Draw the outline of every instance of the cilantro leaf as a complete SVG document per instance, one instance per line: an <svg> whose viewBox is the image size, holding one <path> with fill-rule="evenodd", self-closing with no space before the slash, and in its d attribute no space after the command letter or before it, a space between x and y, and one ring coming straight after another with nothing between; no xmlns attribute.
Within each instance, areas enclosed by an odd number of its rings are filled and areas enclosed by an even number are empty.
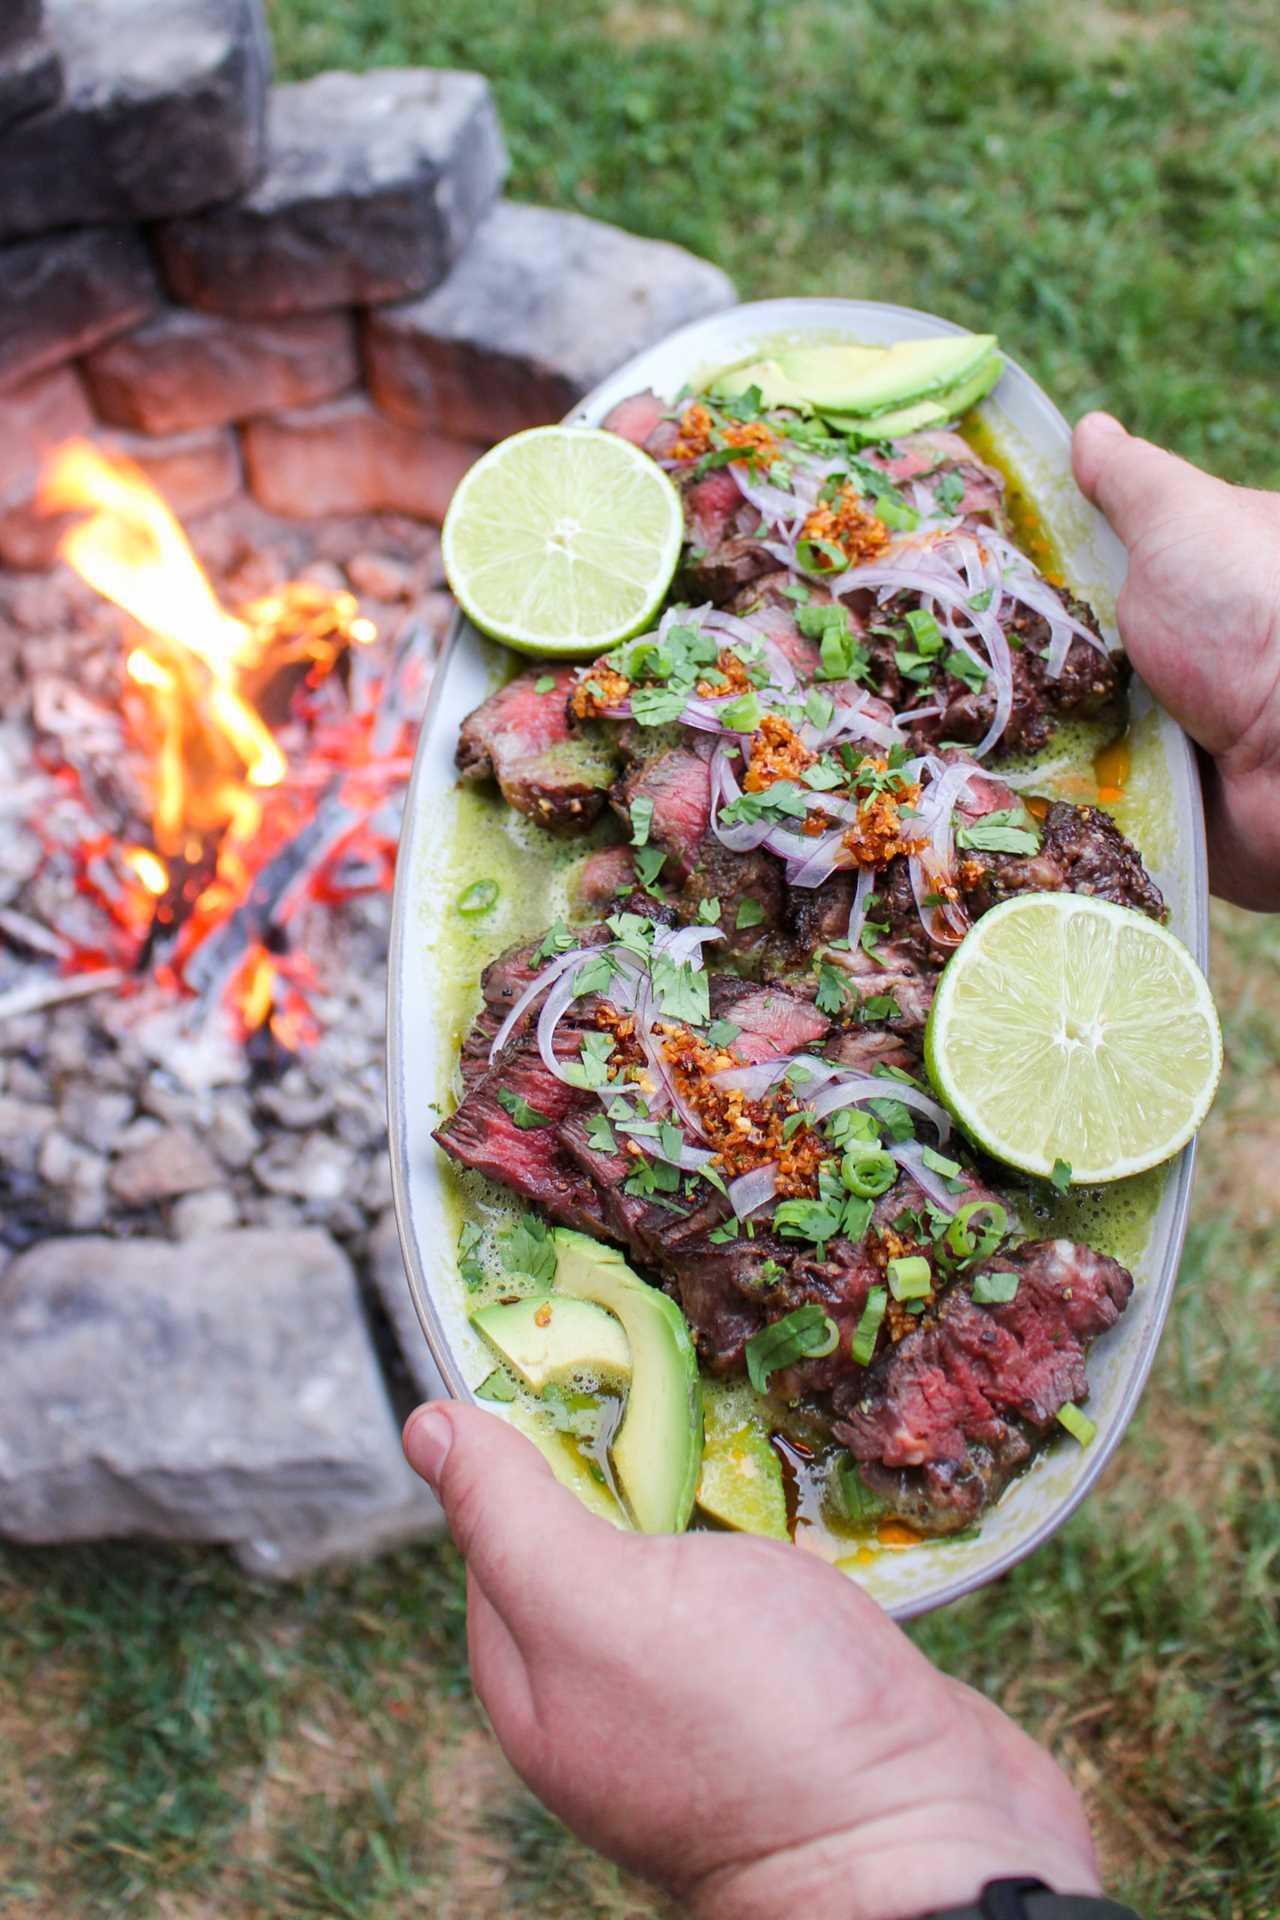
<svg viewBox="0 0 1280 1920"><path fill-rule="evenodd" d="M762 923L765 918L765 910L757 899L748 896L743 898L738 905L735 918L735 929L740 931L749 929Z"/></svg>
<svg viewBox="0 0 1280 1920"><path fill-rule="evenodd" d="M500 1105L510 1116L519 1130L530 1130L547 1126L552 1124L550 1117L531 1107L522 1097L506 1087L498 1087L497 1098Z"/></svg>
<svg viewBox="0 0 1280 1920"><path fill-rule="evenodd" d="M667 857L664 850L653 846L644 846L637 849L634 858L634 862L641 885L646 892L652 895L656 893L655 882L665 863Z"/></svg>
<svg viewBox="0 0 1280 1920"><path fill-rule="evenodd" d="M588 1145L599 1152L616 1152L618 1145L617 1140L609 1121L603 1113L597 1113L590 1116L587 1123L586 1134Z"/></svg>
<svg viewBox="0 0 1280 1920"><path fill-rule="evenodd" d="M575 943L575 938L561 920L556 920L531 955L531 964L550 959L555 955L569 950Z"/></svg>
<svg viewBox="0 0 1280 1920"><path fill-rule="evenodd" d="M731 1021L723 1018L718 1018L710 1023L706 1030L706 1037L710 1045L719 1048L727 1048L739 1037L741 1029Z"/></svg>
<svg viewBox="0 0 1280 1920"><path fill-rule="evenodd" d="M1060 1158L1056 1158L1050 1176L1051 1183L1059 1192L1066 1193L1069 1189L1073 1180L1073 1170L1071 1164Z"/></svg>
<svg viewBox="0 0 1280 1920"><path fill-rule="evenodd" d="M944 473L934 489L934 498L937 505L949 514L954 514L959 508L965 494L965 481L957 469L953 468Z"/></svg>
<svg viewBox="0 0 1280 1920"><path fill-rule="evenodd" d="M638 848L644 847L648 841L654 813L654 802L652 798L644 795L639 795L630 803L630 820L632 828L631 846Z"/></svg>
<svg viewBox="0 0 1280 1920"><path fill-rule="evenodd" d="M841 972L823 960L819 965L819 982L815 1000L818 1010L835 1016L844 1011L848 1001L848 986Z"/></svg>
<svg viewBox="0 0 1280 1920"><path fill-rule="evenodd" d="M540 1284L550 1286L554 1280L557 1263L555 1243L547 1223L535 1215L522 1215L511 1229L498 1235L503 1268L509 1273L527 1275Z"/></svg>
<svg viewBox="0 0 1280 1920"><path fill-rule="evenodd" d="M957 846L965 849L1022 854L1036 853L1041 843L1041 836L1031 816L1020 806L992 812L970 825L959 828L955 836Z"/></svg>

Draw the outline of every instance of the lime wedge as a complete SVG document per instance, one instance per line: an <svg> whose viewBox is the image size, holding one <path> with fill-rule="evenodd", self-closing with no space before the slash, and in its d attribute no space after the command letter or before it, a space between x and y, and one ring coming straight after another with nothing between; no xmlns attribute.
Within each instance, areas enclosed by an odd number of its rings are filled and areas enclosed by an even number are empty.
<svg viewBox="0 0 1280 1920"><path fill-rule="evenodd" d="M488 634L523 652L543 656L592 656L651 625L671 582L683 540L683 513L678 493L662 469L639 448L611 433L593 428L553 426L520 432L495 446L467 472L454 495L443 527L443 560L450 586L470 619Z"/></svg>
<svg viewBox="0 0 1280 1920"><path fill-rule="evenodd" d="M986 1151L1015 1168L1048 1178L1064 1162L1074 1184L1110 1182L1160 1164L1192 1137L1212 1104L1222 1064L1221 1033L1207 981L1181 941L1144 915L1093 897L1060 893L1017 896L984 915L968 933L943 972L929 1019L925 1053L928 1076L961 1125Z"/></svg>

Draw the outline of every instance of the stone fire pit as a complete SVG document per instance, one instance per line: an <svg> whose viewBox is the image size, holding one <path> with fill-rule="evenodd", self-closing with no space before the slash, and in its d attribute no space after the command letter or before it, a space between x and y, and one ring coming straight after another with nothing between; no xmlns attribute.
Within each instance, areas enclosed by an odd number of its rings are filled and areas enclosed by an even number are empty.
<svg viewBox="0 0 1280 1920"><path fill-rule="evenodd" d="M230 1543L245 1566L282 1575L431 1530L438 1515L398 1453L399 1417L437 1384L410 1311L389 1204L381 1056L388 894L306 904L290 934L315 966L318 1038L295 1052L197 1024L175 990L150 976L71 995L66 942L78 908L40 830L61 770L119 723L125 619L56 559L64 524L37 511L39 477L53 448L80 436L129 456L178 513L223 605L231 610L291 580L354 596L419 707L449 610L434 527L466 465L498 436L559 416L620 358L733 297L722 273L682 252L573 215L499 199L505 156L487 83L476 74L410 71L334 75L272 88L266 24L257 0L9 0L0 19L0 1316L0 1534L35 1542L138 1533Z"/></svg>

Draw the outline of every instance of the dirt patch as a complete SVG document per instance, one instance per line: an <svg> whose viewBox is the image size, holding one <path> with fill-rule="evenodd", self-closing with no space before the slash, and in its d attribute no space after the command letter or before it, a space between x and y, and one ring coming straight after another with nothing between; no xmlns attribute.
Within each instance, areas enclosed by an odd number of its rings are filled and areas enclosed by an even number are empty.
<svg viewBox="0 0 1280 1920"><path fill-rule="evenodd" d="M702 36L697 23L686 13L674 7L636 5L634 0L617 0L606 15L605 26L609 37L620 46L627 48L680 41Z"/></svg>

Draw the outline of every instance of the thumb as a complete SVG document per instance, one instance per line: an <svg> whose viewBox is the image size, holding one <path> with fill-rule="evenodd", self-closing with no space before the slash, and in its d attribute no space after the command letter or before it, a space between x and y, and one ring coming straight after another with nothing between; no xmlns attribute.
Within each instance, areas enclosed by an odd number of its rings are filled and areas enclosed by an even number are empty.
<svg viewBox="0 0 1280 1920"><path fill-rule="evenodd" d="M1171 510L1186 504L1188 488L1212 487L1216 483L1178 457L1142 439L1131 436L1119 421L1101 411L1084 416L1074 430L1072 452L1075 477L1083 493L1100 509L1121 541L1130 549L1145 530Z"/></svg>
<svg viewBox="0 0 1280 1920"><path fill-rule="evenodd" d="M454 1542L492 1604L515 1630L545 1614L562 1581L590 1568L590 1578L606 1578L606 1566L622 1545L622 1537L604 1521L590 1515L573 1493L559 1483L539 1449L500 1417L469 1406L437 1400L417 1409L407 1419L402 1438L408 1463L434 1488L444 1508Z"/></svg>

